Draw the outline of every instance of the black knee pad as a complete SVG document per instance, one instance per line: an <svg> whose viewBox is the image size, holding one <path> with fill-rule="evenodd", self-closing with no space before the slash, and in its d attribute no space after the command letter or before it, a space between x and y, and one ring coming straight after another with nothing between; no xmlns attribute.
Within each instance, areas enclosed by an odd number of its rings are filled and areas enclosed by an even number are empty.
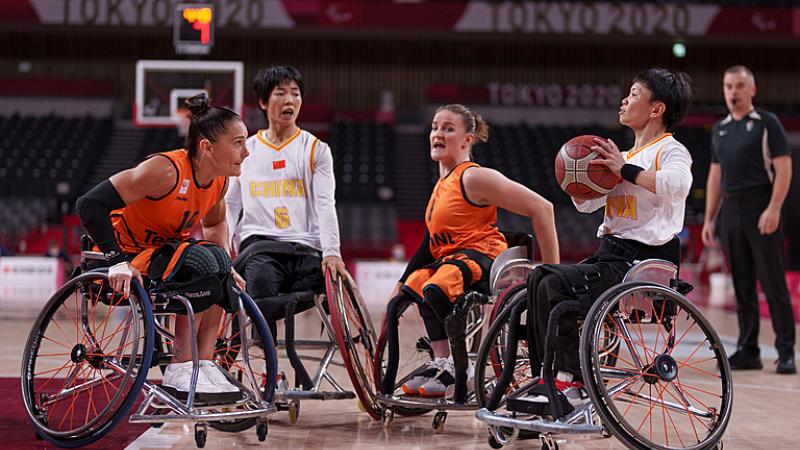
<svg viewBox="0 0 800 450"><path fill-rule="evenodd" d="M428 305L436 316L441 322L444 322L445 318L450 314L453 304L442 290L441 288L435 285L428 285L423 290L423 303Z"/></svg>
<svg viewBox="0 0 800 450"><path fill-rule="evenodd" d="M432 341L437 341L447 339L447 334L442 322L436 313L428 303L424 302L419 305L419 310L423 320L428 337Z"/></svg>

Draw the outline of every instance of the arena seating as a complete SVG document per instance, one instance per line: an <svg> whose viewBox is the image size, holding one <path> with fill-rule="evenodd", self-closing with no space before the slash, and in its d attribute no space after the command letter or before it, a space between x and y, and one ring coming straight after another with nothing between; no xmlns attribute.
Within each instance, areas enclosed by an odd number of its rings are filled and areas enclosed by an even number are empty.
<svg viewBox="0 0 800 450"><path fill-rule="evenodd" d="M16 115L0 116L0 211L0 230L12 239L56 216L59 199L67 200L74 196L89 172L98 154L107 143L111 130L111 120L90 117L72 118L54 116L36 117L27 117Z"/></svg>
<svg viewBox="0 0 800 450"><path fill-rule="evenodd" d="M53 116L35 118L14 115L0 118L0 176L4 181L0 195L21 196L54 196L59 182L66 182L69 187L68 193L76 190L90 169L98 153L106 143L111 132L110 119L98 119L86 116L82 118L69 118Z"/></svg>
<svg viewBox="0 0 800 450"><path fill-rule="evenodd" d="M332 149L337 180L337 199L344 201L387 201L394 199L394 189L392 171L390 160L394 150L394 135L389 125L365 121L348 121L335 121L331 126L329 143Z"/></svg>

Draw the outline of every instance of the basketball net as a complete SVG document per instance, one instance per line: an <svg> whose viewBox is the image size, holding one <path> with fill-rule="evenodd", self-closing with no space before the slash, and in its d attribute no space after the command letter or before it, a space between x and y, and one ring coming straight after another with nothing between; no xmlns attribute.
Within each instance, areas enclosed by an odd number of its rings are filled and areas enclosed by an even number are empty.
<svg viewBox="0 0 800 450"><path fill-rule="evenodd" d="M190 122L188 110L184 108L180 108L174 112L171 116L172 121L175 126L180 137L185 137L188 133Z"/></svg>

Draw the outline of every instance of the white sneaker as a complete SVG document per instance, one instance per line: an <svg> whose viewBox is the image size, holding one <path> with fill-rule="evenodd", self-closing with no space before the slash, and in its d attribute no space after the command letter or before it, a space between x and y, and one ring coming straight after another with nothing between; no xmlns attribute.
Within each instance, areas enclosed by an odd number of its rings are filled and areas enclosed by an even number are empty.
<svg viewBox="0 0 800 450"><path fill-rule="evenodd" d="M168 388L177 392L178 396L185 398L190 389L193 365L192 361L178 363L172 363L167 366L163 377L162 386ZM198 375L195 393L199 394L212 394L222 392L205 376L201 365Z"/></svg>
<svg viewBox="0 0 800 450"><path fill-rule="evenodd" d="M454 384L454 364L451 356L447 358L436 358L431 364L431 368L437 371L435 375L419 387L419 394L426 397L442 397L446 395L448 387Z"/></svg>
<svg viewBox="0 0 800 450"><path fill-rule="evenodd" d="M236 392L240 392L239 388L232 384L222 372L223 369L212 361L206 360L202 360L200 363L200 372L217 388L217 392L223 393Z"/></svg>

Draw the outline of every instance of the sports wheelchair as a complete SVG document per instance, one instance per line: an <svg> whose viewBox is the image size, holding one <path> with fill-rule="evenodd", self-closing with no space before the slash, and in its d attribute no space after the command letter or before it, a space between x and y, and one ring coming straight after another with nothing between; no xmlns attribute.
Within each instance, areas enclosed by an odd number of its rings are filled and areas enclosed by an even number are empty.
<svg viewBox="0 0 800 450"><path fill-rule="evenodd" d="M376 390L371 378L373 357L377 340L374 328L364 301L351 276L334 276L325 271L325 294L316 294L311 291L287 293L270 298L268 302L261 299L254 300L270 325L276 327L275 322L282 319L284 324L284 339L276 339L276 347L288 359L294 374L294 386L290 386L284 373L280 374L275 394L275 405L278 411L288 411L290 424L295 424L299 418L301 400L342 400L358 398L360 408L375 418L381 417L375 402ZM295 339L295 315L312 308L321 321L321 339ZM345 389L329 371L331 365L345 366L355 392ZM234 263L234 267L242 273L246 257L243 253ZM309 362L319 362L312 379L305 365ZM324 390L323 380L327 382L331 390ZM334 359L337 353L341 353L341 361Z"/></svg>
<svg viewBox="0 0 800 450"><path fill-rule="evenodd" d="M553 360L560 308L578 313L577 303L554 309L549 318L541 373L550 405L543 410L534 410L524 398L541 377L532 373L526 333L527 285L520 284L489 330L478 352L475 381L479 410L475 417L488 425L490 447L499 448L518 439L539 439L544 450L558 449L557 435L617 437L630 449L702 449L719 448L732 411L733 388L729 365L723 345L710 323L685 295L693 287L677 279L677 269L672 263L661 260L644 260L632 266L620 284L605 291L580 320L580 366L588 401L572 406L558 401L553 375Z"/></svg>
<svg viewBox="0 0 800 450"><path fill-rule="evenodd" d="M428 368L427 364L434 356L420 316L413 313L408 318L404 314L414 302L410 299L390 302L378 342L374 365L374 382L379 390L377 402L384 426L390 427L393 422L395 413L401 416L418 416L435 410L432 426L436 433L443 432L448 410L475 410L478 406L475 395L467 381L471 367L474 363L488 314L491 323L514 291L514 286L523 283L536 264L532 263L533 247L533 238L530 234L514 233L505 233L509 247L499 255L492 264L487 282L482 289L467 292L454 303L450 317L460 317L459 322L445 324L453 355L456 382L454 392L440 398L428 398L403 394L401 387L405 382ZM402 330L403 337L392 337L390 330ZM411 334L421 337L416 341L406 338ZM390 352L391 345L397 345L398 351Z"/></svg>
<svg viewBox="0 0 800 450"><path fill-rule="evenodd" d="M196 446L205 447L208 426L224 431L238 431L255 426L259 440L264 442L268 433L267 416L277 411L273 403L276 374L276 351L266 323L254 302L243 292L223 315L215 348L215 358L220 366L230 371L223 375L241 391L223 399L199 401L196 389L199 372L198 352L192 303L181 292L148 290L134 278L128 298L110 289L104 255L90 250L94 245L84 236L81 243L81 264L68 282L53 294L34 323L24 350L21 378L23 400L38 437L58 446L71 448L87 445L98 440L114 428L127 414L143 393L143 398L128 422L160 426L164 423L194 423ZM185 399L176 398L155 382L151 368L160 367L162 371L170 361L174 331L169 328L178 312L187 316L193 344L191 348L193 367L190 389ZM262 368L261 377L255 375L252 366Z"/></svg>

